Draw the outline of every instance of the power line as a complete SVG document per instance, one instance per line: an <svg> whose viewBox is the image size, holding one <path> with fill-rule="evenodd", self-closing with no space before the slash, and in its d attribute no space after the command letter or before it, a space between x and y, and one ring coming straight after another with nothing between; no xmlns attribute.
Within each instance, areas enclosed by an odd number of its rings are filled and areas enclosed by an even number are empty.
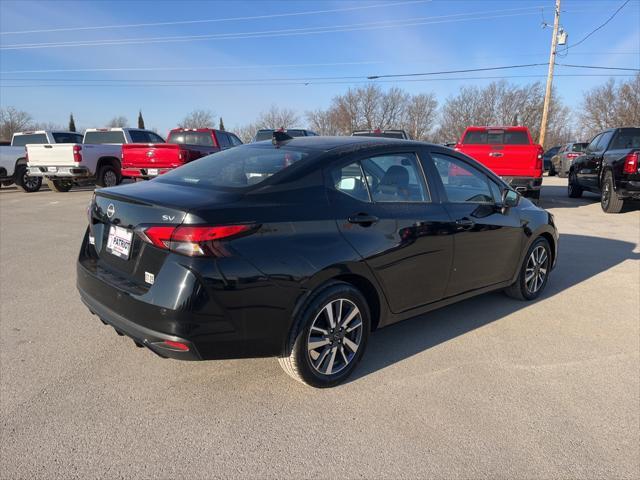
<svg viewBox="0 0 640 480"><path fill-rule="evenodd" d="M367 76L367 79L371 80L375 79L384 78L407 77L416 76L422 76L446 74L457 73L463 73L483 71L500 70L519 68L523 68L549 65L546 63L535 63L531 64L514 65L495 67L486 67L482 68L458 70L440 71L420 73L398 74L388 74Z"/></svg>
<svg viewBox="0 0 640 480"><path fill-rule="evenodd" d="M556 65L573 68L581 68L592 69L607 70L630 71L640 72L640 68L619 67L599 66L584 65L566 64L556 63Z"/></svg>
<svg viewBox="0 0 640 480"><path fill-rule="evenodd" d="M288 13L224 18L176 21L145 23L112 25L58 28L16 31L0 32L0 35L43 33L79 31L130 28L148 27L178 25L227 22L232 21L241 21L276 18L300 16L312 15L352 11L385 7L390 7L430 2L431 0L411 0L392 3L385 3L372 5L331 9Z"/></svg>
<svg viewBox="0 0 640 480"><path fill-rule="evenodd" d="M567 46L563 51L563 53L572 48L582 43L599 30L608 24L624 7L628 4L630 0L626 0L606 21L594 29L579 41L573 44Z"/></svg>
<svg viewBox="0 0 640 480"><path fill-rule="evenodd" d="M302 81L280 82L267 83L268 86L305 86L335 84L346 84L351 85L360 84L408 82L468 81L471 80L493 80L519 78L546 78L546 74L540 74L536 75L516 75L496 76L462 77L417 78L372 81L366 80L344 81L345 80L329 81ZM66 88L87 87L103 88L110 87L126 88L135 87L196 87L200 86L205 87L216 86L220 87L225 86L237 86L237 82L211 81L200 81L187 80L176 83L157 83L149 82L149 83L126 85L128 84L112 84L108 83L100 84L90 84L84 83L66 84L36 84L2 85L0 82L0 88L33 88L56 87ZM629 74L557 74L553 77L632 77L635 75ZM242 84L242 86L264 86L266 82L262 81L249 84Z"/></svg>
<svg viewBox="0 0 640 480"><path fill-rule="evenodd" d="M0 46L0 50L15 50L48 48L95 46L113 46L137 44L167 43L204 40L216 40L281 37L355 31L360 31L415 26L431 24L458 22L531 15L536 14L536 10L528 11L539 7L523 7L519 8L463 13L426 17L421 17L399 20L370 22L319 27L311 27L288 29L231 33L192 35L153 37L145 37L121 39L34 43L24 44L13 44ZM494 15L503 12L519 12Z"/></svg>

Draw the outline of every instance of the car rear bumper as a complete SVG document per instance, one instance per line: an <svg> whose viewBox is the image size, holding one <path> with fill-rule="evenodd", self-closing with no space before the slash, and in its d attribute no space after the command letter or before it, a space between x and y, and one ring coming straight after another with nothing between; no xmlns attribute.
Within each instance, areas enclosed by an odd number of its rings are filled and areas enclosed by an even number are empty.
<svg viewBox="0 0 640 480"><path fill-rule="evenodd" d="M542 177L530 177L508 176L502 176L501 178L511 186L518 191L523 192L525 191L540 190L542 185Z"/></svg>
<svg viewBox="0 0 640 480"><path fill-rule="evenodd" d="M143 178L154 177L166 173L173 169L169 168L154 168L156 169L148 168L127 167L122 169L121 173L123 177L139 178Z"/></svg>
<svg viewBox="0 0 640 480"><path fill-rule="evenodd" d="M29 176L36 177L51 177L80 178L89 177L93 174L85 167L77 166L28 166L28 172Z"/></svg>
<svg viewBox="0 0 640 480"><path fill-rule="evenodd" d="M133 339L136 345L146 347L163 358L170 358L184 360L200 360L202 359L193 343L181 337L160 332L141 326L119 314L97 301L86 292L78 287L82 301L94 315L98 316L104 323L113 327L118 334L128 336ZM186 350L166 344L165 341L176 342L185 346L189 350Z"/></svg>

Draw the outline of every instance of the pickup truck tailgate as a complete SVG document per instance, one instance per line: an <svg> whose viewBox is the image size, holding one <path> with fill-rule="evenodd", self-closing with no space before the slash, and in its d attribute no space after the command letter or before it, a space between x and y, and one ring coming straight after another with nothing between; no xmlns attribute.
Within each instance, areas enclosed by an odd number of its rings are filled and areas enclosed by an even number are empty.
<svg viewBox="0 0 640 480"><path fill-rule="evenodd" d="M55 145L49 144L34 144L26 146L29 166L65 166L74 165L74 147L77 144L59 144Z"/></svg>
<svg viewBox="0 0 640 480"><path fill-rule="evenodd" d="M537 157L538 157L538 148L534 145L479 145L467 144L458 149L478 161L497 174L501 176L541 176L541 171L535 167L539 164Z"/></svg>
<svg viewBox="0 0 640 480"><path fill-rule="evenodd" d="M187 159L187 151L183 152L179 145L175 144L129 144L123 145L122 152L122 162L123 168L167 168L181 166Z"/></svg>

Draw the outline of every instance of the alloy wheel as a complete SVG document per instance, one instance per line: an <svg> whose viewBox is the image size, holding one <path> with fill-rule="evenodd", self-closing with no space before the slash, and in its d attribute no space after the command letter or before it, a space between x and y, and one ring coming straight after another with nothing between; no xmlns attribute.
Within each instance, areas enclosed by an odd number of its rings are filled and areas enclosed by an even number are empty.
<svg viewBox="0 0 640 480"><path fill-rule="evenodd" d="M605 181L602 192L601 197L601 202L604 209L606 210L607 207L609 203L611 195L611 190L610 185L608 181Z"/></svg>
<svg viewBox="0 0 640 480"><path fill-rule="evenodd" d="M525 285L529 294L534 294L538 292L544 284L547 274L549 261L549 257L546 248L539 244L531 253L527 261L525 273Z"/></svg>
<svg viewBox="0 0 640 480"><path fill-rule="evenodd" d="M315 318L310 328L307 340L307 349L311 366L317 372L323 375L330 375L338 373L348 366L356 357L362 338L363 325L361 312L353 302L344 298L340 298L331 301L322 308Z"/></svg>

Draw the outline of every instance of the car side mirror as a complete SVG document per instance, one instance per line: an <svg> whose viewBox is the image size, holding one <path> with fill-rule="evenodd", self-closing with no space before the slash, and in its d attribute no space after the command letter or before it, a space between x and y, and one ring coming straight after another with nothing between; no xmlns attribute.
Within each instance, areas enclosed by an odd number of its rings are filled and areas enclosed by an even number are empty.
<svg viewBox="0 0 640 480"><path fill-rule="evenodd" d="M502 192L501 207L504 214L508 208L516 207L519 204L520 196L516 191L510 189L506 189Z"/></svg>

